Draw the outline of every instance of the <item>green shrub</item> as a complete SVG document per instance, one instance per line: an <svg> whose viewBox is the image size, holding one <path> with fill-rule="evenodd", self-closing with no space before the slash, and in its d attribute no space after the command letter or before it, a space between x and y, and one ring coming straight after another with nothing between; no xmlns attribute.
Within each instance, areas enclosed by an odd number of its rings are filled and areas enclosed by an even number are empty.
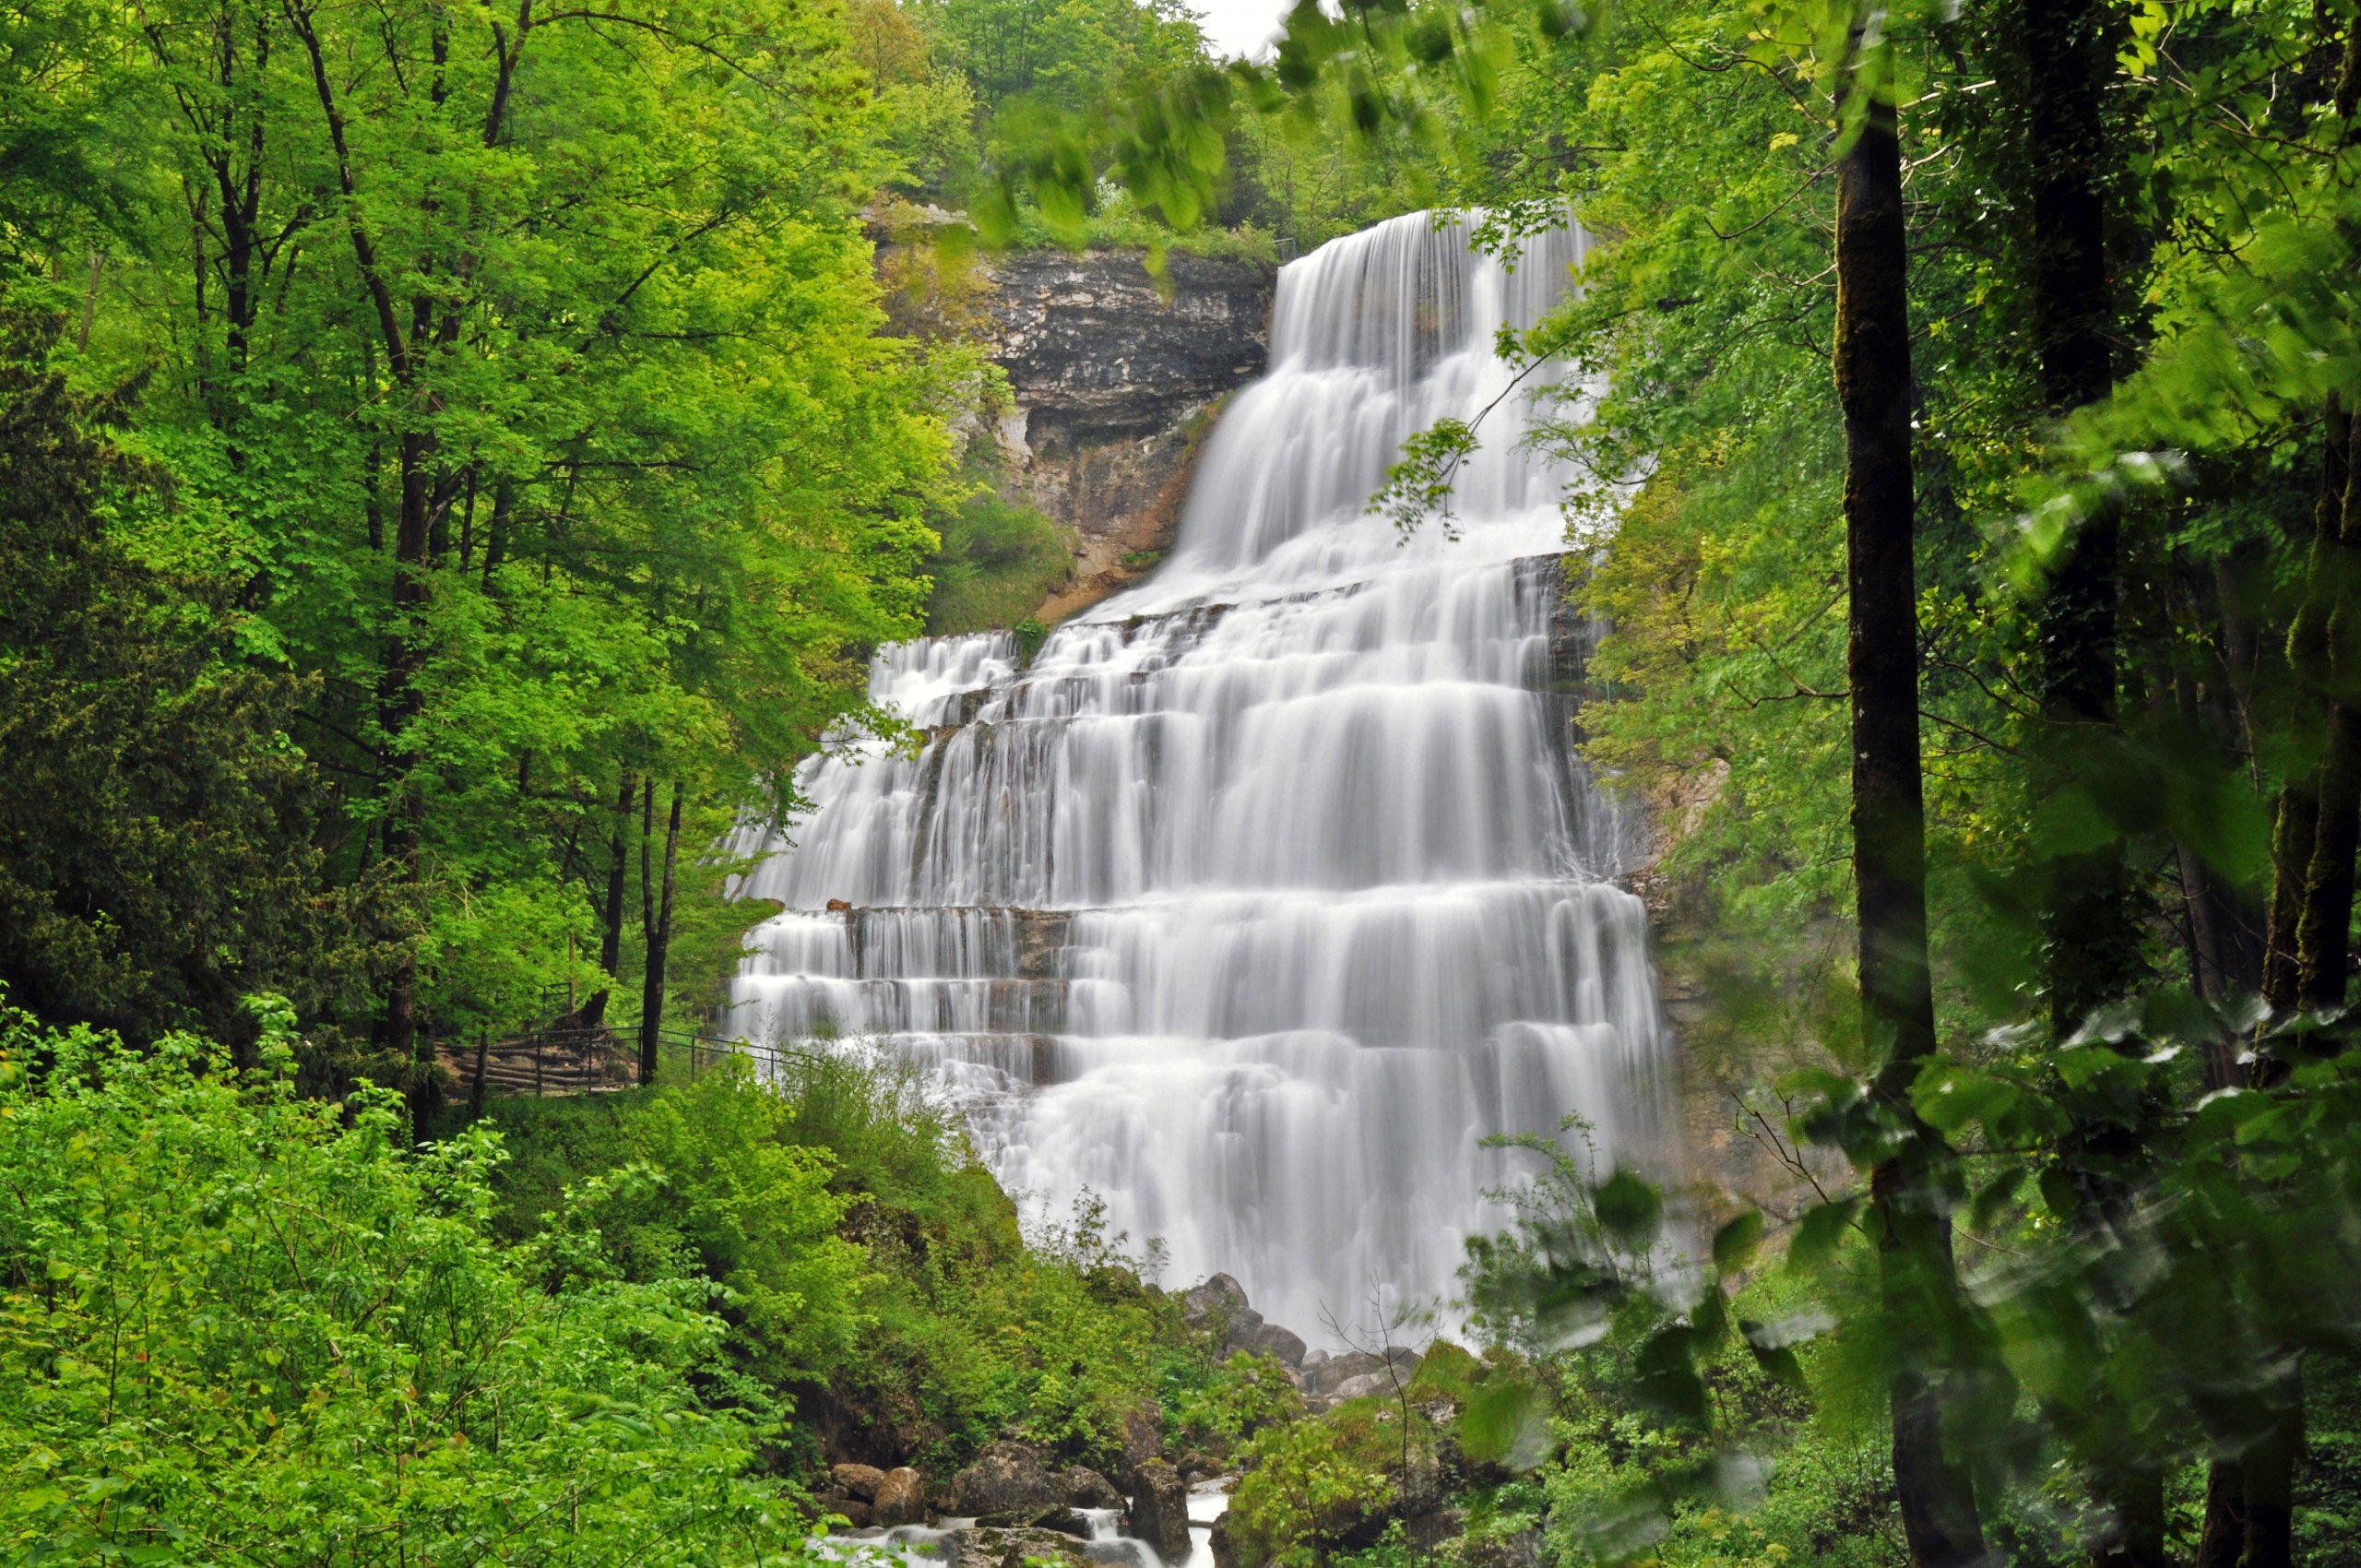
<svg viewBox="0 0 2361 1568"><path fill-rule="evenodd" d="M609 1239L613 1268L626 1278L679 1267L703 1275L721 1289L730 1380L721 1391L745 1409L782 1425L780 1464L816 1462L823 1428L841 1445L943 1472L1003 1433L1042 1442L1071 1460L1112 1466L1128 1416L1195 1378L1175 1310L1140 1283L1137 1265L1091 1203L1028 1245L1013 1205L974 1157L957 1115L929 1093L916 1071L884 1053L848 1051L792 1058L767 1082L734 1067L651 1092L494 1104L491 1112L518 1154L500 1173L504 1226L519 1235L587 1228Z"/></svg>
<svg viewBox="0 0 2361 1568"><path fill-rule="evenodd" d="M928 632L940 636L1015 626L1066 581L1072 568L1067 540L1055 523L1033 508L989 493L971 497L937 526L942 543L927 568L935 581L928 613Z"/></svg>
<svg viewBox="0 0 2361 1568"><path fill-rule="evenodd" d="M1269 1427L1258 1434L1247 1450L1250 1468L1234 1491L1228 1509L1230 1538L1245 1568L1318 1568L1334 1551L1371 1529L1373 1520L1394 1501L1394 1485L1380 1465L1353 1457L1324 1421L1301 1421Z"/></svg>
<svg viewBox="0 0 2361 1568"><path fill-rule="evenodd" d="M342 1103L296 1099L286 1014L268 1013L260 1070L240 1073L204 1041L171 1036L147 1055L89 1032L46 1033L15 1012L0 1013L0 1557L67 1562L707 1562L801 1555L801 1530L775 1488L748 1479L758 1434L742 1417L701 1400L694 1384L716 1366L725 1333L704 1279L678 1274L626 1282L600 1263L606 1239L582 1222L526 1246L502 1245L491 1225L502 1140L488 1127L412 1152L399 1097L366 1087Z"/></svg>

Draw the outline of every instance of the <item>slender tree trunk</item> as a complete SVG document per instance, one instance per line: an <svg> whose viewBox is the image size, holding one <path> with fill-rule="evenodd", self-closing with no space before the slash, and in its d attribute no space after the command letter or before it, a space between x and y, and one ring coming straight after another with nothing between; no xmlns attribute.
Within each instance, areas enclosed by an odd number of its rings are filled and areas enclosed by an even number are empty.
<svg viewBox="0 0 2361 1568"><path fill-rule="evenodd" d="M2325 551L2327 614L2322 633L2326 668L2316 672L2327 684L2330 712L2318 791L2313 846L2296 931L2297 1001L2307 1008L2338 1008L2344 1001L2350 967L2350 927L2354 902L2356 840L2361 840L2361 452L2354 445L2361 422L2331 419L2319 506L2324 540L2332 534L2333 545Z"/></svg>
<svg viewBox="0 0 2361 1568"><path fill-rule="evenodd" d="M2305 1420L2301 1373L2290 1374L2281 1391L2284 1399L2263 1440L2248 1454L2242 1465L2245 1554L2240 1568L2293 1568L2292 1523L2295 1473L2304 1446Z"/></svg>
<svg viewBox="0 0 2361 1568"><path fill-rule="evenodd" d="M2319 711L2306 686L2327 672L2334 682L2318 774L2296 766L2282 788L2273 836L2272 881L2262 995L2273 1011L2342 1002L2347 980L2346 940L2352 905L2356 754L2361 751L2351 710L2361 699L2340 643L2354 636L2350 573L2361 542L2361 434L2343 399L2331 395L2324 413L2322 469L2305 599L2289 634L2287 650L2299 724ZM2263 1439L2240 1460L2217 1459L2211 1467L2198 1568L2283 1568L2292 1561L2292 1480L2305 1431L2303 1394L2299 1372L2287 1377ZM2333 103L2339 139L2350 146L2361 101L2361 16L2347 20ZM2253 1076L2266 1084L2284 1074L2285 1064L2258 1051Z"/></svg>
<svg viewBox="0 0 2361 1568"><path fill-rule="evenodd" d="M381 757L387 784L384 845L405 884L417 885L424 806L398 748L421 707L415 679L424 655L421 613L428 597L429 468L435 446L432 433L414 429L398 436L399 495L391 599L393 625L377 697L388 755ZM346 228L360 278L367 292L393 379L408 397L415 397L420 378L412 340L404 333L359 195L359 184L345 118L322 41L314 24L315 7L304 0L281 0L281 11L306 54L344 199ZM420 1039L416 1008L417 962L415 946L405 944L389 982L384 1037L386 1052L408 1066L414 1129L423 1126L438 1092L439 1077L429 1046Z"/></svg>
<svg viewBox="0 0 2361 1568"><path fill-rule="evenodd" d="M605 900L601 909L602 928L599 965L606 979L599 990L581 1007L577 1022L593 1028L602 1023L612 983L619 976L624 909L625 880L629 863L627 831L637 784L630 770L623 771L615 805L610 837L610 860Z"/></svg>
<svg viewBox="0 0 2361 1568"><path fill-rule="evenodd" d="M399 442L401 500L396 535L392 592L394 618L379 688L380 720L387 749L384 771L390 784L384 838L387 858L395 862L405 885L419 884L425 807L402 743L423 707L416 679L425 655L422 616L427 599L427 466L433 440L422 434L405 434ZM386 1045L390 1055L409 1064L413 1124L421 1128L439 1100L439 1075L429 1041L420 1035L417 1010L417 956L414 945L404 944L389 986Z"/></svg>
<svg viewBox="0 0 2361 1568"><path fill-rule="evenodd" d="M2058 416L2104 397L2112 382L2111 297L2105 255L2106 205L2101 176L2106 153L2099 103L2107 63L2101 36L2102 0L2023 0L2022 12L2030 77L2027 110L2029 166L2034 170L2032 283L2035 344L2046 406ZM2093 750L2078 737L2116 725L2119 547L2118 520L2111 507L2088 519L2069 544L2041 608L2041 689L2054 789L2071 782L2065 775ZM2055 1033L2069 1035L2094 1008L2120 997L2138 981L2141 945L2123 846L2114 843L2051 861L2043 934L2047 987Z"/></svg>
<svg viewBox="0 0 2361 1568"><path fill-rule="evenodd" d="M2046 407L2057 418L2105 397L2113 381L2112 297L2106 266L2105 172L2107 156L2100 98L2110 65L2101 33L2106 0L2022 0L2028 72L2027 154L2034 174L2032 275L2035 339ZM2045 733L2039 762L2049 793L2069 791L2104 762L2118 723L2119 517L2115 506L2102 505L2070 538L2040 607L2040 681ZM2092 849L2047 857L2042 936L2046 988L2053 1038L2069 1039L2094 1011L2134 991L2142 976L2142 943L2126 845L2112 837ZM2163 1470L2132 1445L2129 1427L2103 1418L2083 1426L2082 1460L2105 1520L2088 1546L2094 1568L2163 1568L2166 1559ZM2112 1123L2075 1127L2060 1147L2083 1200L2074 1223L2095 1233L2110 1229L2129 1203L2128 1176L2142 1154L2138 1129Z"/></svg>
<svg viewBox="0 0 2361 1568"><path fill-rule="evenodd" d="M647 789L643 817L643 909L647 923L647 957L644 979L640 1047L641 1084L653 1085L657 1076L658 1039L662 1017L675 890L676 860L682 818L683 787L676 781L671 788L669 819L663 854L660 902L650 906L647 895L647 841L651 832L654 794L652 781Z"/></svg>
<svg viewBox="0 0 2361 1568"><path fill-rule="evenodd" d="M1840 167L1836 239L1838 311L1833 369L1846 432L1845 511L1850 603L1848 655L1853 734L1853 824L1864 1033L1882 1062L1878 1096L1917 1134L1872 1171L1870 1197L1880 1218L1881 1292L1895 1344L1890 1380L1893 1474L1913 1562L1923 1568L1980 1563L1986 1555L1970 1476L1945 1450L1942 1382L1955 1289L1948 1219L1932 1200L1929 1174L1942 1149L1910 1111L1908 1086L1935 1046L1926 897L1914 552L1915 504L1910 414L1913 383L1907 308L1907 255L1896 111L1875 102Z"/></svg>
<svg viewBox="0 0 2361 1568"><path fill-rule="evenodd" d="M2343 565L2343 505L2350 476L2350 422L2340 402L2331 399L2323 445L2322 476L2302 600L2287 636L2287 659L2296 708L2298 756L2282 787L2273 830L2272 883L2262 995L2276 1013L2301 1005L2307 993L2302 936L2322 826L2322 786L2329 768L2331 733L2335 729L2328 676L2333 665L2337 577ZM2349 842L2349 830L2331 822L2329 837ZM2316 952L2323 923L2316 913L2312 921ZM2258 1062L2258 1072L2269 1075L2269 1063ZM2321 892L2333 895L2332 883Z"/></svg>
<svg viewBox="0 0 2361 1568"><path fill-rule="evenodd" d="M496 576L508 556L515 499L514 485L504 478L496 484L482 564L482 577L488 590L492 585Z"/></svg>
<svg viewBox="0 0 2361 1568"><path fill-rule="evenodd" d="M2209 1468L2203 1527L2193 1568L2238 1568L2246 1545L2244 1481L2241 1467L2236 1460L2215 1460Z"/></svg>

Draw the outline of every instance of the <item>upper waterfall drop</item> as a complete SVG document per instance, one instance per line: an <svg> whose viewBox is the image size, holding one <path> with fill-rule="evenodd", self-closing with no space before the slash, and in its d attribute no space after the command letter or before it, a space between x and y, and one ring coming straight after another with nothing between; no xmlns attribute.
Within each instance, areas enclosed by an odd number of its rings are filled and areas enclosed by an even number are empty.
<svg viewBox="0 0 2361 1568"><path fill-rule="evenodd" d="M1650 1135L1664 1051L1640 900L1612 883L1636 835L1569 752L1567 684L1586 636L1561 606L1564 470L1520 444L1536 412L1492 347L1500 326L1528 327L1562 295L1584 241L1572 229L1528 241L1513 270L1472 250L1467 226L1413 213L1326 245L1279 273L1268 374L1235 397L1205 448L1169 558L1150 580L1054 630L1027 664L1006 633L921 640L878 655L870 694L935 735L914 760L875 742L807 763L798 779L813 813L751 876L746 891L784 903L731 989L744 1035L875 1037L942 1072L967 1104L981 1158L1036 1211L1058 1215L1087 1186L1133 1238L1162 1237L1179 1277L1233 1273L1267 1317L1310 1334L1387 1305L1447 1296L1466 1239L1501 1222L1483 1195L1514 1169L1485 1136L1554 1130L1575 1111L1610 1159ZM1430 526L1407 539L1363 509L1408 434L1496 403L1455 485L1456 540Z"/></svg>

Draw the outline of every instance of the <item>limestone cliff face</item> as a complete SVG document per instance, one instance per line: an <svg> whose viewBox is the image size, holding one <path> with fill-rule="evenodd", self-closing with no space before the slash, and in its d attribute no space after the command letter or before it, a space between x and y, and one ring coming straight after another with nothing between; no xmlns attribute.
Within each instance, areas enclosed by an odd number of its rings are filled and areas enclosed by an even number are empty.
<svg viewBox="0 0 2361 1568"><path fill-rule="evenodd" d="M1007 372L1022 410L1026 441L1036 453L1047 454L1150 438L1177 428L1194 410L1261 373L1266 357L1274 272L1252 263L1175 254L1168 258L1169 298L1160 296L1138 253L1017 253L989 264L996 286L986 310L992 323L993 357Z"/></svg>
<svg viewBox="0 0 2361 1568"><path fill-rule="evenodd" d="M999 426L1004 490L1062 524L1073 543L1074 567L1070 586L1042 607L1041 619L1054 620L1133 580L1122 561L1165 547L1177 522L1192 460L1226 395L1263 372L1275 270L1259 263L1172 254L1162 291L1137 252L1019 252L976 260L960 278L944 279L919 256L889 244L880 257L887 282L898 290L905 329L979 342L1007 374L1016 405ZM911 288L911 273L930 266L926 288Z"/></svg>

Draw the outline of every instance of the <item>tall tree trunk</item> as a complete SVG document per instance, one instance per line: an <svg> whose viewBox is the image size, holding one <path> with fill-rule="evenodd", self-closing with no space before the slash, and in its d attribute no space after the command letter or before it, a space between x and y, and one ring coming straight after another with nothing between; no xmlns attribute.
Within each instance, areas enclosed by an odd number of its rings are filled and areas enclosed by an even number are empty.
<svg viewBox="0 0 2361 1568"><path fill-rule="evenodd" d="M643 912L647 933L640 1045L640 1081L644 1087L656 1082L658 1039L661 1024L674 903L676 860L682 818L683 787L677 781L671 787L669 819L663 854L660 904L649 898L647 863L648 839L651 835L654 794L652 780L644 800L642 862Z"/></svg>
<svg viewBox="0 0 2361 1568"><path fill-rule="evenodd" d="M1840 167L1836 235L1838 304L1833 370L1846 433L1845 514L1850 604L1848 655L1854 751L1852 815L1864 1035L1883 1061L1876 1093L1917 1134L1872 1171L1870 1197L1880 1221L1880 1285L1895 1346L1890 1377L1894 1477L1912 1560L1922 1568L1979 1563L1986 1554L1970 1475L1944 1448L1942 1377L1955 1289L1948 1219L1934 1202L1929 1177L1943 1150L1909 1108L1908 1086L1935 1046L1926 896L1914 551L1915 504L1910 414L1913 382L1907 307L1907 254L1896 113L1889 102L1874 101Z"/></svg>
<svg viewBox="0 0 2361 1568"><path fill-rule="evenodd" d="M601 909L602 928L599 964L605 979L599 990L581 1006L577 1022L593 1028L602 1023L612 983L619 978L626 875L629 864L627 832L637 783L628 768L623 773L610 834L610 860L605 899Z"/></svg>
<svg viewBox="0 0 2361 1568"><path fill-rule="evenodd" d="M2330 712L2317 795L2317 817L2301 910L2296 921L2297 1003L2314 1010L2339 1007L2344 1001L2350 967L2350 927L2354 902L2356 841L2361 839L2361 449L2355 446L2361 421L2335 418L2342 410L2331 408L2319 509L2326 571L2325 668L2318 671L2327 687Z"/></svg>
<svg viewBox="0 0 2361 1568"><path fill-rule="evenodd" d="M2105 136L2099 109L2107 60L2101 33L2102 0L2023 0L2022 15L2030 75L2027 112L2029 165L2034 171L2031 277L2035 348L2046 407L2058 417L2105 396L2112 381L2112 300L2106 262ZM2069 784L2073 765L2093 755L2080 737L2116 724L2119 529L2114 508L2102 508L2070 539L2043 602L2040 618L2041 684L2053 790ZM2114 842L2050 862L2043 935L2046 985L2055 1033L2070 1035L2095 1007L2124 995L2139 980L2141 944L2124 848Z"/></svg>
<svg viewBox="0 0 2361 1568"><path fill-rule="evenodd" d="M2100 96L2110 64L2102 39L2104 0L2023 0L2022 13L2029 73L2027 155L2034 174L2032 274L2035 340L2046 407L2057 418L2105 397L2112 382L2112 300L2106 257L2106 159ZM2047 793L2070 791L2107 754L2092 741L2113 735L2118 722L2119 517L2114 505L2102 505L2070 537L2040 608L2042 767ZM2053 1038L2069 1039L2094 1010L2132 992L2141 980L2142 944L2126 846L2112 837L2087 850L2047 857L2042 938L2046 989ZM2102 1417L2083 1425L2082 1455L2104 1521L2088 1545L2094 1568L2162 1568L2166 1560L2163 1469L2129 1443L2130 1428ZM2110 1229L2128 1201L2127 1175L2143 1142L2137 1130L2113 1122L2075 1127L2060 1147L2083 1201L2074 1222L2094 1232Z"/></svg>
<svg viewBox="0 0 2361 1568"><path fill-rule="evenodd" d="M387 792L383 842L403 882L415 886L419 877L424 807L401 755L402 740L421 708L415 680L424 656L422 612L428 596L429 469L436 445L431 431L402 432L397 444L400 494L391 594L393 624L377 696L386 746L380 759ZM393 380L413 398L421 380L413 342L405 335L363 208L346 123L324 46L314 23L315 6L305 0L281 0L281 11L306 53L344 200L345 226L360 278L368 295ZM420 1039L416 1009L417 963L415 945L405 944L388 984L384 1041L387 1053L407 1065L414 1130L422 1127L437 1096L439 1081L429 1043Z"/></svg>
<svg viewBox="0 0 2361 1568"><path fill-rule="evenodd" d="M380 723L387 753L383 760L389 790L383 838L386 853L407 885L419 884L425 807L402 743L423 707L416 679L425 655L422 618L427 598L427 466L433 438L421 434L405 434L399 443L401 500L397 528L391 597L394 614L379 689ZM439 1101L439 1081L430 1040L421 1038L417 1010L417 956L414 945L403 945L388 991L386 1044L390 1055L409 1064L413 1124L421 1128Z"/></svg>

